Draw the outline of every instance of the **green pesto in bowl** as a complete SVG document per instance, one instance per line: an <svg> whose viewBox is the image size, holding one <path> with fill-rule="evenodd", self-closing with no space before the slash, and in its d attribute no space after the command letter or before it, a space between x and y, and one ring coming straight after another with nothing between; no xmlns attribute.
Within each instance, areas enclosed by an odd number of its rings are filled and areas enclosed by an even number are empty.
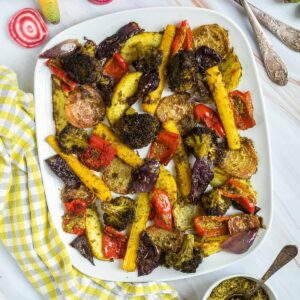
<svg viewBox="0 0 300 300"><path fill-rule="evenodd" d="M235 293L245 293L251 290L255 287L256 282L252 280L247 278L241 277L235 277L223 281L217 286L213 289L210 295L207 299L208 300L224 300L229 296ZM263 288L261 288L248 300L269 300L269 297Z"/></svg>

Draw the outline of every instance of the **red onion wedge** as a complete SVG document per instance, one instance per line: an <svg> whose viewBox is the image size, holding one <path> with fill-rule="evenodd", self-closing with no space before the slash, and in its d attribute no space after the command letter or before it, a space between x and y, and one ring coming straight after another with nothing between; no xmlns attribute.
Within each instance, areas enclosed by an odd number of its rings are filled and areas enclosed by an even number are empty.
<svg viewBox="0 0 300 300"><path fill-rule="evenodd" d="M222 245L222 249L227 250L225 251L231 252L237 254L241 254L245 252L250 248L254 241L257 235L258 229L250 229L250 230L237 233L225 240Z"/></svg>
<svg viewBox="0 0 300 300"><path fill-rule="evenodd" d="M43 19L38 11L30 8L26 8L19 11L10 19L9 24L9 32L11 36L17 43L26 48L30 48L35 47L43 43L46 39L48 35L48 29Z"/></svg>
<svg viewBox="0 0 300 300"><path fill-rule="evenodd" d="M92 3L98 5L104 5L109 3L113 1L111 0L88 0Z"/></svg>
<svg viewBox="0 0 300 300"><path fill-rule="evenodd" d="M39 55L39 58L53 59L59 57L61 57L72 54L73 53L78 50L81 46L81 45L77 39L69 39L60 43L45 51Z"/></svg>

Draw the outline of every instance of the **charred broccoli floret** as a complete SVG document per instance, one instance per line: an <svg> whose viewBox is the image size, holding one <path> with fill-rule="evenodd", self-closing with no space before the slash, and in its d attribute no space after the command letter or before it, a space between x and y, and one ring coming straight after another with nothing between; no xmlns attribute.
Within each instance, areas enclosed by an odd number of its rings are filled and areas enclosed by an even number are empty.
<svg viewBox="0 0 300 300"><path fill-rule="evenodd" d="M181 51L176 54L172 56L169 63L167 67L167 74L168 76L170 89L175 92L181 93L193 91L195 87L195 81L197 74L197 66L193 51Z"/></svg>
<svg viewBox="0 0 300 300"><path fill-rule="evenodd" d="M217 157L218 153L218 147L217 136L211 131L208 128L204 127L195 127L184 139L184 144L185 142L186 146L192 150L196 157L201 158L207 156L210 160L215 161Z"/></svg>
<svg viewBox="0 0 300 300"><path fill-rule="evenodd" d="M108 202L103 202L101 207L104 213L103 215L103 219L105 224L114 228L120 231L125 229L129 223L133 222L135 215L135 203L132 199L127 197L121 196L122 197L115 198Z"/></svg>
<svg viewBox="0 0 300 300"><path fill-rule="evenodd" d="M200 203L207 215L211 215L220 216L225 214L229 208L231 204L230 200L222 196L222 193L220 189L213 189L213 190L205 194L201 197Z"/></svg>
<svg viewBox="0 0 300 300"><path fill-rule="evenodd" d="M121 138L123 142L127 144L134 149L142 148L146 146L154 140L160 128L159 122L156 118L149 114L137 114L125 115L117 122L115 127Z"/></svg>
<svg viewBox="0 0 300 300"><path fill-rule="evenodd" d="M145 73L147 73L158 69L158 67L162 62L162 51L157 49L158 48L153 48L148 52L143 54L142 57L132 63L136 70Z"/></svg>
<svg viewBox="0 0 300 300"><path fill-rule="evenodd" d="M88 137L87 132L83 129L75 127L70 124L68 124L60 133L58 137L58 141L59 145L63 152L68 153L80 154L81 153L88 147Z"/></svg>
<svg viewBox="0 0 300 300"><path fill-rule="evenodd" d="M81 84L85 84L92 83L96 81L99 74L99 62L94 58L84 54L78 52L72 55L65 57L60 60L62 68L65 70L72 79Z"/></svg>
<svg viewBox="0 0 300 300"><path fill-rule="evenodd" d="M95 53L97 46L94 41L90 40L86 38L85 39L86 41L83 46L81 51L83 55L84 54L87 55L91 57L95 57Z"/></svg>
<svg viewBox="0 0 300 300"><path fill-rule="evenodd" d="M178 253L174 252L167 252L165 255L165 260L164 262L167 268L172 267L177 270L186 273L195 273L197 268L202 261L202 256L201 252L198 248L194 247L194 237L192 234L189 234L185 235L183 244L179 252Z"/></svg>
<svg viewBox="0 0 300 300"><path fill-rule="evenodd" d="M202 75L200 74L194 52L185 50L180 51L171 57L170 61L167 67L167 75L170 89L175 92L180 93L187 93L198 94L202 100L208 99L209 95L209 91L202 81Z"/></svg>
<svg viewBox="0 0 300 300"><path fill-rule="evenodd" d="M112 95L113 89L115 83L112 77L106 76L102 74L99 77L96 85L98 90L104 101L106 106L109 107L111 106Z"/></svg>

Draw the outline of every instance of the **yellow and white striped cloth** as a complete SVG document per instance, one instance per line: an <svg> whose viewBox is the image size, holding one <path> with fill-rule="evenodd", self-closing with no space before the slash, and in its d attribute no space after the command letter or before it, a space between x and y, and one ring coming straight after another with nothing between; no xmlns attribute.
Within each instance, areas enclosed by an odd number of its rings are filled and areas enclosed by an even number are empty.
<svg viewBox="0 0 300 300"><path fill-rule="evenodd" d="M31 94L27 94L19 90L15 73L8 68L0 65L0 237L9 252L17 261L22 270L33 285L45 299L178 299L177 292L166 283L140 283L136 284L116 282L108 282L88 277L73 268L65 248L52 223L47 209L38 161L35 136L34 109L34 102Z"/></svg>

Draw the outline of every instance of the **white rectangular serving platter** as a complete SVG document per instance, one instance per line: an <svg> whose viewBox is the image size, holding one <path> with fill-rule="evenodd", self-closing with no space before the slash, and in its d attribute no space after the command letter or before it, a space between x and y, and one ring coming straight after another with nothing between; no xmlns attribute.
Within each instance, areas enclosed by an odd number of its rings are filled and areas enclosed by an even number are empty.
<svg viewBox="0 0 300 300"><path fill-rule="evenodd" d="M158 7L125 11L92 19L74 26L61 32L48 42L43 51L66 39L77 38L82 41L84 37L91 39L98 43L108 36L112 35L122 26L131 21L136 22L147 31L161 31L168 24L177 24L181 21L187 19L192 28L205 24L216 23L226 28L229 32L231 43L239 57L243 68L243 74L241 82L238 88L243 91L250 90L253 98L256 126L249 130L240 133L244 136L248 136L253 139L259 158L259 164L258 171L252 179L253 184L258 193L258 206L262 208L259 213L263 218L267 230L260 230L259 235L248 252L240 255L231 254L224 251L204 259L198 268L196 273L187 274L163 267L159 267L147 276L138 277L136 272L126 273L122 268L122 261L106 262L95 259L95 266L92 265L68 244L76 237L63 231L61 225L61 217L64 213L60 198L61 182L49 169L44 161L55 153L45 141L46 136L55 133L52 113L51 82L50 73L43 60L38 60L36 65L34 82L36 129L39 159L48 206L53 223L66 247L73 266L83 273L96 278L107 280L129 282L162 281L176 280L209 273L215 271L219 271L233 263L241 263L242 259L257 249L270 230L272 215L272 185L269 142L263 98L260 82L251 49L245 36L235 23L228 18L211 10L196 8L172 7Z"/></svg>

